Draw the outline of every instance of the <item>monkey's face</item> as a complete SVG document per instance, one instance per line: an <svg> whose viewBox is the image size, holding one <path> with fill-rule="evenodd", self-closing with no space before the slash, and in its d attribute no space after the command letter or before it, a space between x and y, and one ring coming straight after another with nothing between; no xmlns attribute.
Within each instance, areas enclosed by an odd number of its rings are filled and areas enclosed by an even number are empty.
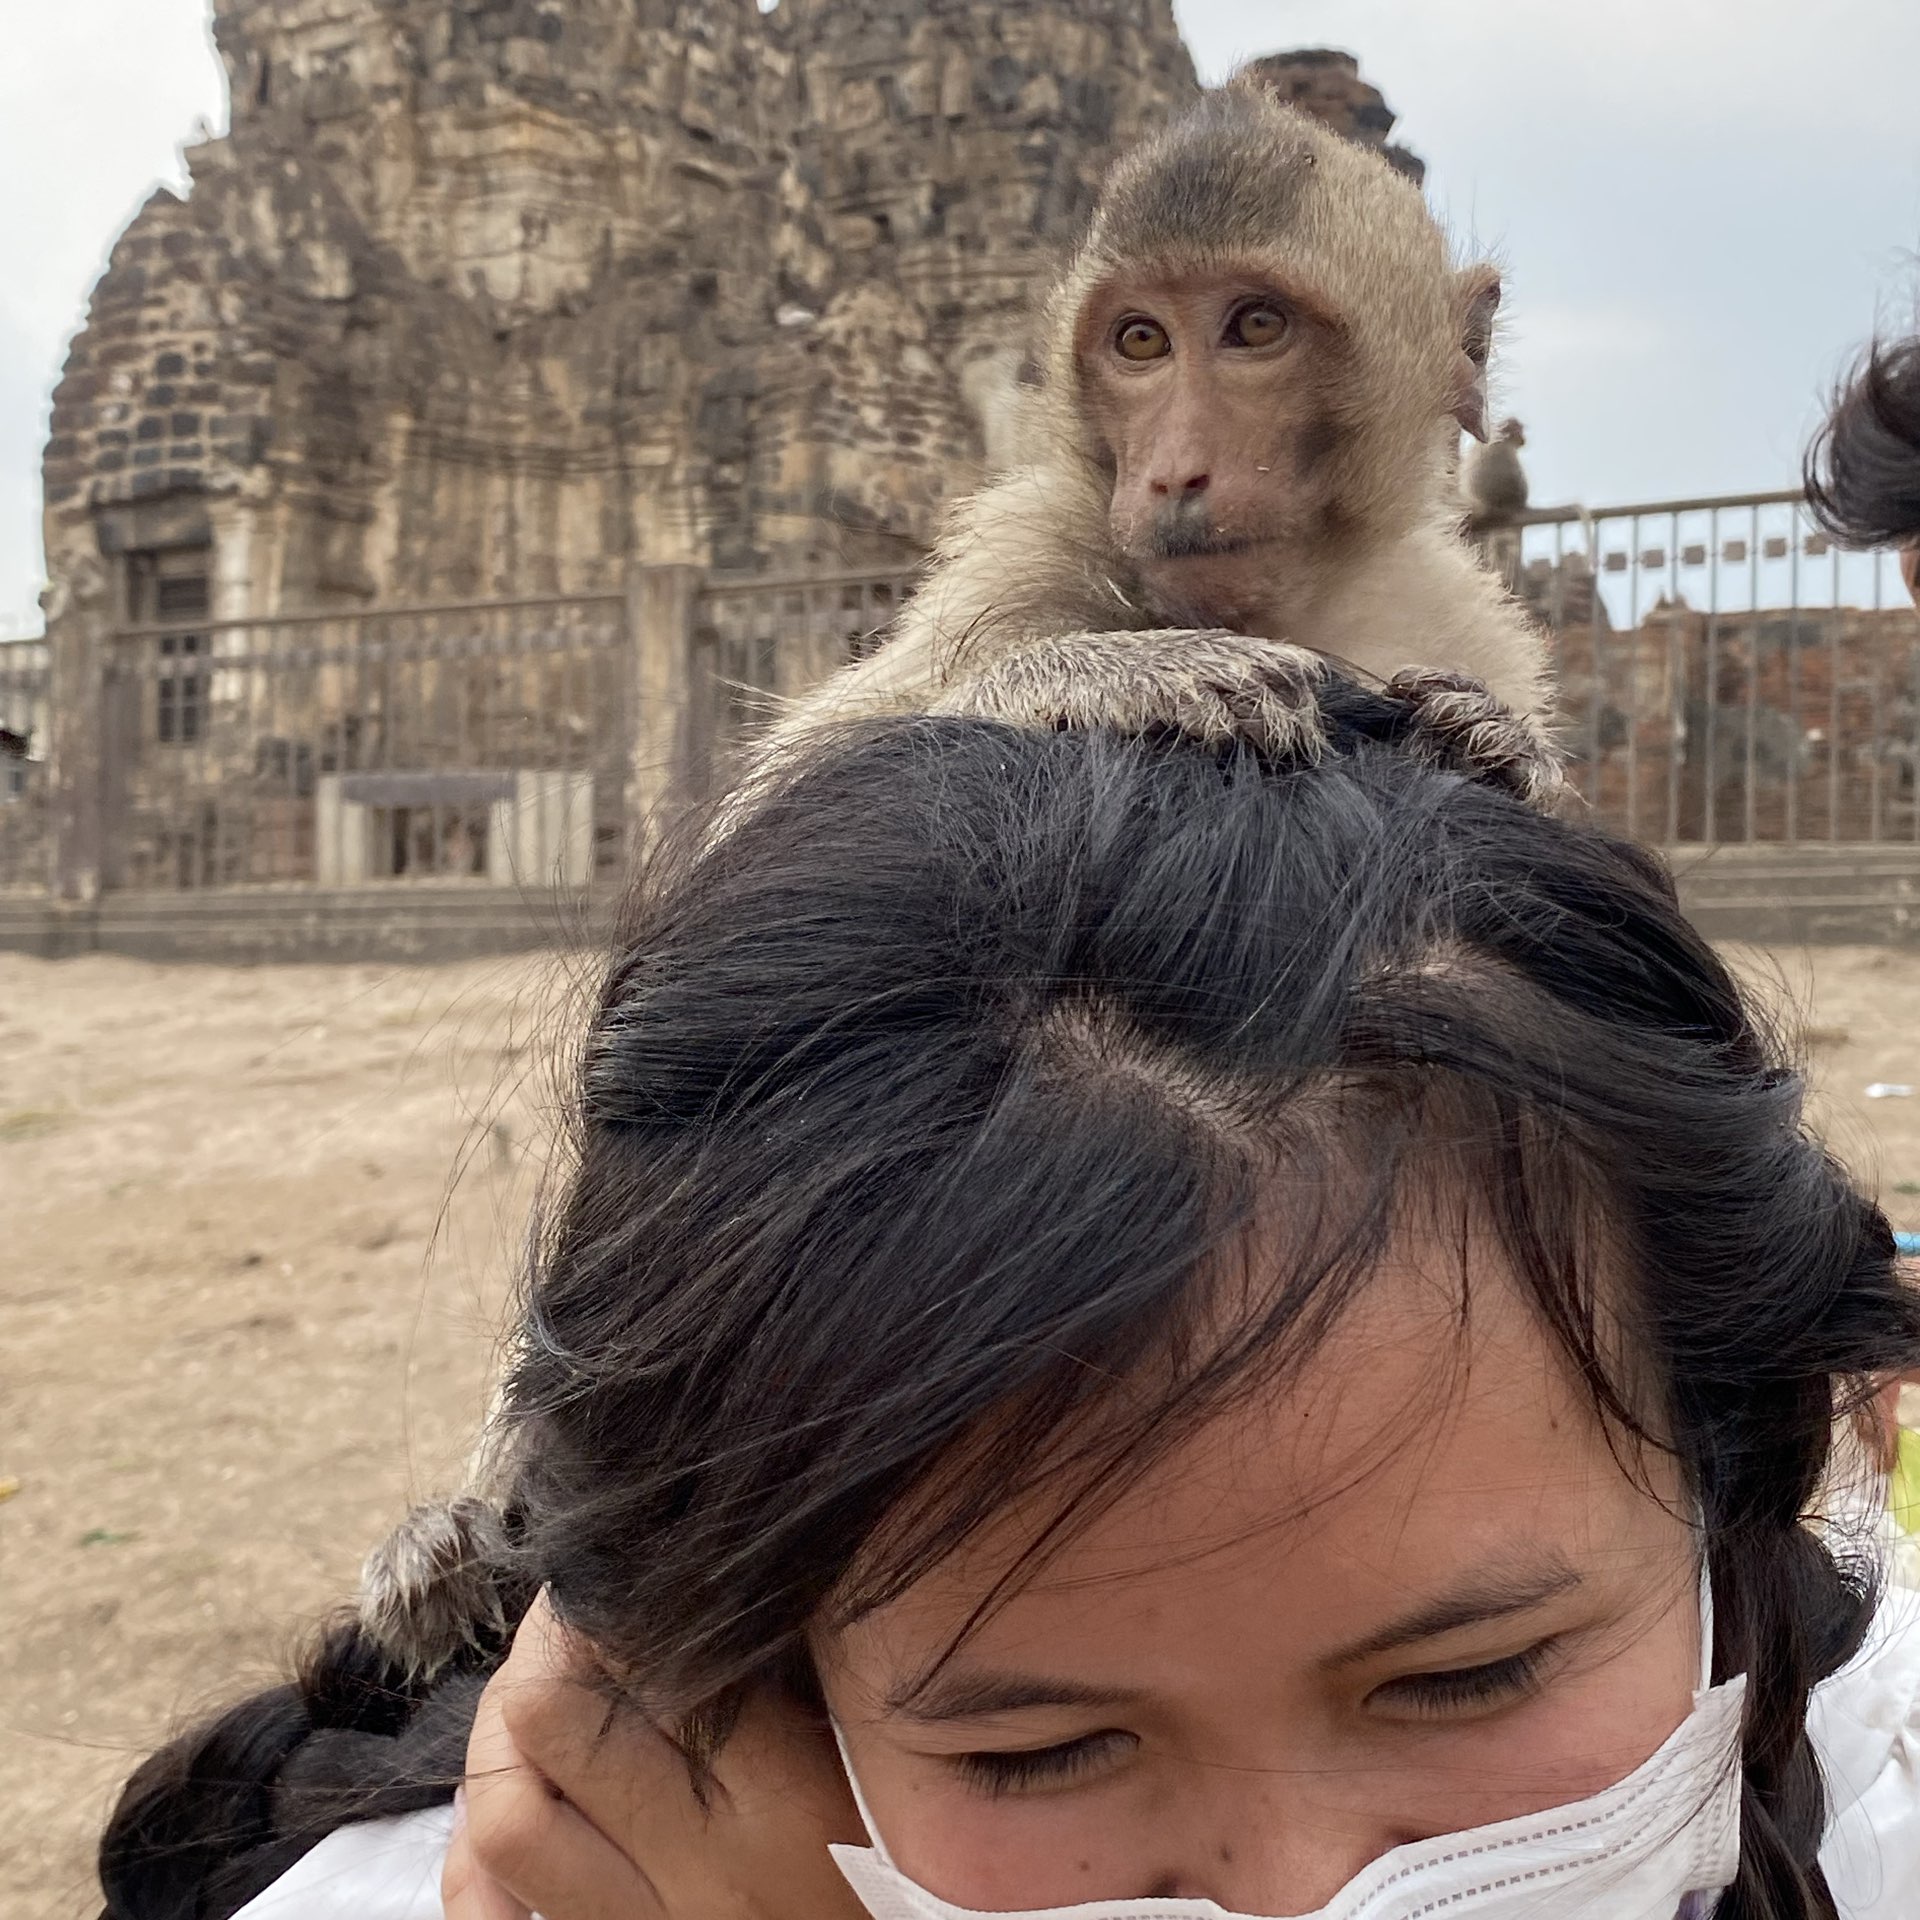
<svg viewBox="0 0 1920 1920"><path fill-rule="evenodd" d="M1304 296L1259 275L1229 274L1123 280L1096 287L1082 308L1074 348L1087 419L1112 476L1110 523L1113 538L1163 604L1194 624L1236 624L1270 593L1276 550L1317 548L1336 507L1344 353L1338 323Z"/></svg>

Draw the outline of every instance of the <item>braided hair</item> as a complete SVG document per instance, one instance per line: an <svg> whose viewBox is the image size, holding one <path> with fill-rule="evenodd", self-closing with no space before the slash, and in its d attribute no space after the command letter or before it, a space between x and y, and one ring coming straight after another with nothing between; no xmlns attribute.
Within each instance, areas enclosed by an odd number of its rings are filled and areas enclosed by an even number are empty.
<svg viewBox="0 0 1920 1920"><path fill-rule="evenodd" d="M449 1800L463 1777L466 1745L480 1692L505 1646L484 1646L474 1661L425 1681L394 1667L351 1614L318 1631L293 1680L241 1702L166 1746L143 1763L124 1788L99 1851L106 1920L223 1920L265 1890L326 1834L351 1823L417 1811Z"/></svg>

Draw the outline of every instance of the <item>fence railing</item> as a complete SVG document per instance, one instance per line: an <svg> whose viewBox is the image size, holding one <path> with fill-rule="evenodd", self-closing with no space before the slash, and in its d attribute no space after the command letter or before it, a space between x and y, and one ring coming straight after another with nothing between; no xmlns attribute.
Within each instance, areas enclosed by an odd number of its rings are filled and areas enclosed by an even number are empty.
<svg viewBox="0 0 1920 1920"><path fill-rule="evenodd" d="M1538 511L1485 539L1489 553L1552 633L1565 735L1576 780L1601 817L1632 836L1656 843L1920 842L1920 624L1891 555L1841 553L1811 523L1797 491L1652 503L1615 509Z"/></svg>
<svg viewBox="0 0 1920 1920"><path fill-rule="evenodd" d="M724 777L738 738L772 699L794 693L860 650L892 615L909 582L897 573L738 580L667 567L639 572L626 593L155 625L110 634L97 678L97 768L75 770L98 789L87 865L103 888L135 890L480 883L578 891L618 878L644 818ZM32 817L15 807L0 813L0 880L45 885L48 855L44 803ZM32 745L46 738L45 714L21 738L36 795L49 785ZM14 815L37 829L15 859L5 832ZM0 725L8 685L0 658Z"/></svg>
<svg viewBox="0 0 1920 1920"><path fill-rule="evenodd" d="M178 889L375 884L588 886L615 880L652 808L726 780L740 738L768 709L872 645L913 585L904 571L739 579L671 568L639 571L625 593L150 626L106 635L95 672L67 675L60 695L98 703L63 762L48 763L54 684L46 644L0 646L0 889L39 889L75 870L107 888ZM1608 509L1538 511L1483 537L1486 552L1550 630L1575 780L1603 819L1653 843L1920 842L1920 624L1889 557L1837 553L1809 523L1798 494L1778 493Z"/></svg>
<svg viewBox="0 0 1920 1920"><path fill-rule="evenodd" d="M51 722L49 650L43 641L0 643L0 892L43 889L49 884L51 840L45 753Z"/></svg>
<svg viewBox="0 0 1920 1920"><path fill-rule="evenodd" d="M103 885L141 889L491 879L556 875L579 887L619 856L626 771L618 754L628 711L624 601L618 597L428 608L129 631L114 638L103 678Z"/></svg>
<svg viewBox="0 0 1920 1920"><path fill-rule="evenodd" d="M710 790L747 734L764 720L774 703L802 694L838 667L872 649L912 588L911 574L842 573L783 580L710 576L695 604L690 690L696 706L691 718L692 749L689 784L696 791Z"/></svg>

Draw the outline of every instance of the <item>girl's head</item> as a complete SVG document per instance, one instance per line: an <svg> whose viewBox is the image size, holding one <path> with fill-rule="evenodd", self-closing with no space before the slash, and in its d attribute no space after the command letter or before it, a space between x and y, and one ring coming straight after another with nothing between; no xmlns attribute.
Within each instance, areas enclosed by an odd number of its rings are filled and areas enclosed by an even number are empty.
<svg viewBox="0 0 1920 1920"><path fill-rule="evenodd" d="M1802 1129L1799 1087L1649 858L1393 749L1399 710L1356 689L1333 697L1334 750L1311 767L954 720L853 730L698 859L652 878L586 1044L579 1163L535 1284L512 1399L523 1518L536 1570L638 1700L710 1746L744 1687L775 1680L831 1707L886 1841L915 1878L965 1905L1027 1908L1116 1895L1201 1894L1244 1912L1302 1912L1393 1845L1576 1799L1630 1772L1686 1714L1699 1674L1700 1553L1713 1575L1715 1673L1750 1675L1742 1877L1728 1916L1818 1914L1822 1791L1803 1729L1807 1695L1864 1630L1870 1586L1801 1525L1826 1469L1836 1406L1920 1355L1920 1310L1897 1281L1887 1226Z"/></svg>

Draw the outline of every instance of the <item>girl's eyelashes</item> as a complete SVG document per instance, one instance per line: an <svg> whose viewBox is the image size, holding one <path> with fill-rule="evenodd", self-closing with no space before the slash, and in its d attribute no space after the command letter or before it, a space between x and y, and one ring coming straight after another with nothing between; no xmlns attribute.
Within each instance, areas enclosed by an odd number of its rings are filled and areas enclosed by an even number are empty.
<svg viewBox="0 0 1920 1920"><path fill-rule="evenodd" d="M1540 1690L1557 1636L1500 1660L1459 1669L1406 1675L1378 1686L1368 1696L1368 1704L1414 1718L1431 1719L1469 1718L1530 1697Z"/></svg>
<svg viewBox="0 0 1920 1920"><path fill-rule="evenodd" d="M1063 1786L1108 1766L1139 1745L1137 1736L1118 1729L1107 1729L1069 1741L1037 1749L962 1753L951 1756L951 1763L971 1786L991 1797Z"/></svg>
<svg viewBox="0 0 1920 1920"><path fill-rule="evenodd" d="M1399 1718L1431 1720L1471 1719L1531 1697L1540 1690L1560 1639L1556 1635L1514 1655L1465 1668L1406 1675L1376 1687L1367 1695L1367 1704ZM1108 1729L1042 1748L961 1753L949 1756L949 1764L975 1789L991 1797L1057 1789L1109 1768L1139 1746L1139 1736L1117 1729Z"/></svg>

